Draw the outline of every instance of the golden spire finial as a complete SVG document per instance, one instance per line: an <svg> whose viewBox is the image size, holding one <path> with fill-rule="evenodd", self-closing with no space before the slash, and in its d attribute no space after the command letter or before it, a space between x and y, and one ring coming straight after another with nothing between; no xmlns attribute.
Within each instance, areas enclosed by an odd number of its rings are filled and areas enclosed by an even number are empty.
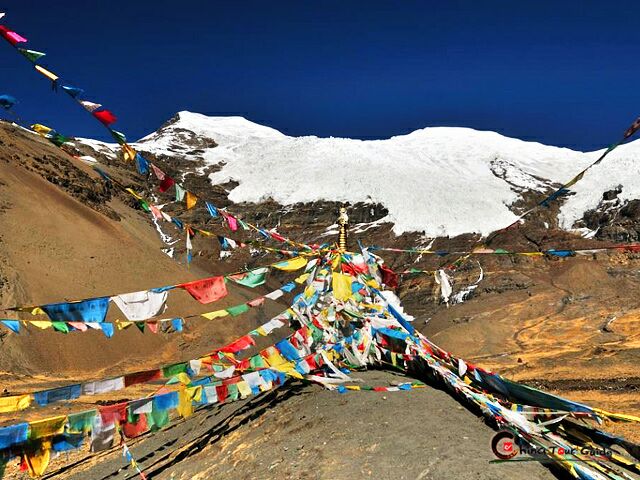
<svg viewBox="0 0 640 480"><path fill-rule="evenodd" d="M347 246L348 224L349 218L345 207L340 207L340 211L338 219L339 231L339 238L338 247L340 252L344 252L347 250Z"/></svg>

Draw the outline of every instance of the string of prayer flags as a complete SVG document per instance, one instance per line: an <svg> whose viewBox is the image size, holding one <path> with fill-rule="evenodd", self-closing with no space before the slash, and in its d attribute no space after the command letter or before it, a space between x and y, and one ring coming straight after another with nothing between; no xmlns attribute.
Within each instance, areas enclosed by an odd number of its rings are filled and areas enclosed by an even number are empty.
<svg viewBox="0 0 640 480"><path fill-rule="evenodd" d="M267 391L291 378L314 382L339 392L353 389L381 391L405 390L419 386L407 383L392 387L368 387L361 385L342 385L352 382L345 369L370 365L391 366L400 371L420 370L446 386L463 401L473 402L483 415L502 428L508 428L525 447L542 443L554 448L570 448L579 453L584 445L603 445L605 436L608 447L617 438L591 427L581 436L570 435L563 427L548 436L548 430L539 428L554 413L580 420L598 422L605 420L640 422L640 418L596 409L514 382L462 360L439 348L411 326L397 296L390 290L383 291L375 278L381 277L377 260L373 255L366 255L367 272L362 271L360 259L330 252L308 269L307 286L302 294L296 297L288 310L268 323L276 327L286 319L294 320L302 326L284 339L259 351L256 355L239 360L235 355L255 346L255 337L267 332L267 324L212 352L195 360L166 366L160 370L167 382L161 393L149 397L99 407L92 416L86 412L69 415L63 423L55 417L45 420L46 429L40 424L39 431L48 433L81 431L90 433L94 452L113 446L115 432L131 423L127 429L132 436L140 435L147 427L151 432L169 423L173 413L188 418L198 406L228 402ZM27 428L26 438L1 453L6 458L16 454L42 472L40 461L53 450L51 437L42 436L30 441ZM608 461L576 453L573 457L581 466L585 478L619 479L620 475L605 475ZM335 308L335 277L341 290L349 282L352 292L356 291L362 300L352 301L343 308ZM93 387L93 391L126 387L126 380L119 377L101 381ZM357 318L347 336L342 328L352 315ZM11 444L12 435L0 430L0 438ZM205 367L211 376L196 378ZM15 426L15 436L21 438L20 426ZM338 275L351 276L351 281L343 281ZM621 468L633 469L635 465L620 464ZM353 262L349 268L340 268L344 262ZM146 426L141 421L136 415L145 415ZM346 311L357 306L361 311ZM364 315L372 309L376 315Z"/></svg>

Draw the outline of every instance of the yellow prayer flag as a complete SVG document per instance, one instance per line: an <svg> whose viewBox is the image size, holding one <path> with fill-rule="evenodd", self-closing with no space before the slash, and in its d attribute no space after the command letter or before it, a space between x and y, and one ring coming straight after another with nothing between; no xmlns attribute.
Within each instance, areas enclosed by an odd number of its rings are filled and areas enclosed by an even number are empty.
<svg viewBox="0 0 640 480"><path fill-rule="evenodd" d="M202 393L202 386L199 386L191 388L182 388L179 392L179 403L177 409L178 413L184 418L190 417L193 413L193 401L197 402L201 401Z"/></svg>
<svg viewBox="0 0 640 480"><path fill-rule="evenodd" d="M181 372L176 375L173 378L177 379L181 384L187 385L191 384L192 381L190 377L185 372Z"/></svg>
<svg viewBox="0 0 640 480"><path fill-rule="evenodd" d="M46 135L52 131L52 129L44 125L40 124L35 124L30 126L30 128L36 132L41 135Z"/></svg>
<svg viewBox="0 0 640 480"><path fill-rule="evenodd" d="M31 403L32 398L31 395L25 394L25 395L5 397L0 397L0 413L7 413L19 411L28 408Z"/></svg>
<svg viewBox="0 0 640 480"><path fill-rule="evenodd" d="M185 200L187 209L191 209L192 208L196 205L197 201L197 196L191 192L187 191L185 196Z"/></svg>
<svg viewBox="0 0 640 480"><path fill-rule="evenodd" d="M306 282L310 275L309 273L304 273L306 274L301 275L294 280L296 283L301 284L305 282Z"/></svg>
<svg viewBox="0 0 640 480"><path fill-rule="evenodd" d="M29 438L31 439L35 439L47 437L63 433L65 425L67 421L67 416L63 415L32 422L29 423L29 431L30 429Z"/></svg>
<svg viewBox="0 0 640 480"><path fill-rule="evenodd" d="M124 189L137 199L139 200L143 200L143 197L138 194L131 188Z"/></svg>
<svg viewBox="0 0 640 480"><path fill-rule="evenodd" d="M212 233L212 232L200 229L197 229L197 231L201 234L205 236L213 236L217 234Z"/></svg>
<svg viewBox="0 0 640 480"><path fill-rule="evenodd" d="M218 311L214 311L201 314L201 316L207 319L212 320L212 319L224 317L229 315L228 311L226 310L216 310Z"/></svg>
<svg viewBox="0 0 640 480"><path fill-rule="evenodd" d="M24 457L28 473L31 478L38 478L42 476L46 470L50 462L51 444L51 440L44 440L38 449L32 450L25 450Z"/></svg>
<svg viewBox="0 0 640 480"><path fill-rule="evenodd" d="M377 289L381 289L381 287L379 283L374 279L369 279L371 280L366 281L366 285Z"/></svg>
<svg viewBox="0 0 640 480"><path fill-rule="evenodd" d="M57 81L59 77L55 74L39 65L35 65L35 69L40 73L51 80L52 81Z"/></svg>
<svg viewBox="0 0 640 480"><path fill-rule="evenodd" d="M34 320L29 322L31 323L31 324L39 328L44 330L45 329L52 327L52 322L50 321L42 321Z"/></svg>
<svg viewBox="0 0 640 480"><path fill-rule="evenodd" d="M121 319L116 319L115 322L116 325L118 330L123 330L127 328L133 324L133 322L129 321L119 320Z"/></svg>
<svg viewBox="0 0 640 480"><path fill-rule="evenodd" d="M306 266L307 260L303 257L296 257L289 260L277 263L272 266L278 270L289 271L293 271L298 270Z"/></svg>
<svg viewBox="0 0 640 480"><path fill-rule="evenodd" d="M332 272L332 285L334 296L337 300L345 301L352 297L352 281L353 277L349 275L344 274L337 272Z"/></svg>
<svg viewBox="0 0 640 480"><path fill-rule="evenodd" d="M135 159L136 155L136 150L126 143L123 143L121 148L122 148L124 160L127 161L132 161Z"/></svg>
<svg viewBox="0 0 640 480"><path fill-rule="evenodd" d="M250 396L251 396L252 392L251 388L247 382L243 380L237 383L238 390L242 399L246 398Z"/></svg>

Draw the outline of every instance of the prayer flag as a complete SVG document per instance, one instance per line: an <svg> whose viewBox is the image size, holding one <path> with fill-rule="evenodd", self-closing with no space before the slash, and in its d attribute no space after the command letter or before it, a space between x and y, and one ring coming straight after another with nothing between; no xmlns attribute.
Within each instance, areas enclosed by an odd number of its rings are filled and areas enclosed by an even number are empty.
<svg viewBox="0 0 640 480"><path fill-rule="evenodd" d="M57 75L44 68L39 65L35 65L35 69L40 73L54 82L58 80L59 78Z"/></svg>
<svg viewBox="0 0 640 480"><path fill-rule="evenodd" d="M193 298L203 304L211 303L225 297L228 293L225 282L225 278L222 276L218 276L182 284L178 286L183 288L189 292Z"/></svg>
<svg viewBox="0 0 640 480"><path fill-rule="evenodd" d="M84 93L84 90L77 87L63 85L62 88L65 91L73 98L75 99L76 98L83 93Z"/></svg>
<svg viewBox="0 0 640 480"><path fill-rule="evenodd" d="M213 205L209 202L205 202L205 204L209 213L211 217L215 218L218 217L218 212L215 206Z"/></svg>
<svg viewBox="0 0 640 480"><path fill-rule="evenodd" d="M230 275L226 278L228 278L236 283L250 288L254 288L258 286L263 285L266 281L266 275L270 269L263 267L256 269L243 273L234 275Z"/></svg>
<svg viewBox="0 0 640 480"><path fill-rule="evenodd" d="M84 322L104 322L109 306L109 297L100 297L76 302L62 303L42 305L41 308L49 317L52 321L65 322L83 321Z"/></svg>
<svg viewBox="0 0 640 480"><path fill-rule="evenodd" d="M625 139L629 138L640 129L640 116L639 118L635 120L631 126L625 131L624 136Z"/></svg>
<svg viewBox="0 0 640 480"><path fill-rule="evenodd" d="M161 182L159 186L159 191L161 192L165 192L171 188L175 183L175 182L172 178L167 175L165 175Z"/></svg>
<svg viewBox="0 0 640 480"><path fill-rule="evenodd" d="M108 126L116 122L117 118L113 113L106 109L92 112L93 116L96 118L102 123L107 126Z"/></svg>
<svg viewBox="0 0 640 480"><path fill-rule="evenodd" d="M304 257L295 257L295 258L274 264L273 267L274 268L285 271L294 271L304 267L308 263Z"/></svg>
<svg viewBox="0 0 640 480"><path fill-rule="evenodd" d="M186 194L186 205L187 209L191 209L192 208L196 205L197 201L197 196L191 192L187 191Z"/></svg>
<svg viewBox="0 0 640 480"><path fill-rule="evenodd" d="M101 104L95 103L88 101L81 101L79 102L88 112L93 112L102 106Z"/></svg>
<svg viewBox="0 0 640 480"><path fill-rule="evenodd" d="M29 60L34 63L40 58L45 56L47 54L40 52L36 51L22 48L18 48L18 51Z"/></svg>
<svg viewBox="0 0 640 480"><path fill-rule="evenodd" d="M334 296L337 300L344 301L348 300L352 295L352 283L353 277L349 275L344 274L337 272L332 272L332 285Z"/></svg>

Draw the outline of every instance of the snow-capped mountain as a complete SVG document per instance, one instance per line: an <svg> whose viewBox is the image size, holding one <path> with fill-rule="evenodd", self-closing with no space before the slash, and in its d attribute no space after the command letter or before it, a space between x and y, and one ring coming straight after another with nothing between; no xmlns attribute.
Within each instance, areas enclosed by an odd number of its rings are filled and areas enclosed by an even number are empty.
<svg viewBox="0 0 640 480"><path fill-rule="evenodd" d="M213 185L234 181L229 197L232 202L260 202L270 198L283 205L314 201L369 202L383 205L388 211L387 221L394 223L394 232L417 231L433 237L475 232L485 235L509 224L517 218L512 206L527 191L546 191L551 185L566 182L596 158L601 152L581 152L505 137L499 134L465 128L431 127L383 140L359 140L340 138L292 137L240 117L214 117L183 111L155 132L139 140L135 148L160 156L199 160L204 167L216 166L209 175ZM617 148L603 163L590 170L571 191L576 193L564 201L560 211L559 224L570 230L586 211L598 207L604 192L623 185L618 199L623 202L640 197L640 161L640 141ZM93 142L91 147L115 150L115 146Z"/></svg>

